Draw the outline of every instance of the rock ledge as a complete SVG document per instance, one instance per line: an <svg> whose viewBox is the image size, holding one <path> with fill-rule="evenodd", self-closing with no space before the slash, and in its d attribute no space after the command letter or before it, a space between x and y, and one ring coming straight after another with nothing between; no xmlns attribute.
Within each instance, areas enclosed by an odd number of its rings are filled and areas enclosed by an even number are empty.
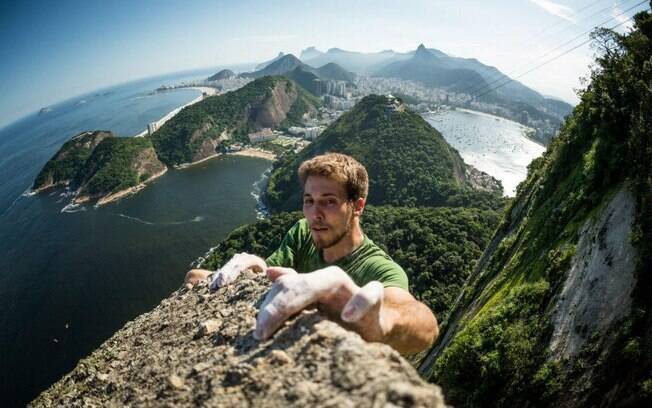
<svg viewBox="0 0 652 408"><path fill-rule="evenodd" d="M265 342L257 342L252 336L256 312L269 285L266 278L247 272L234 285L210 295L206 285L199 285L191 290L179 289L153 310L128 323L87 358L80 361L75 369L45 391L32 402L31 406L154 406L165 405L240 406L413 406L444 407L440 389L422 380L411 365L387 345L365 342L357 334L350 332L312 312L305 312L286 324L273 338Z"/></svg>

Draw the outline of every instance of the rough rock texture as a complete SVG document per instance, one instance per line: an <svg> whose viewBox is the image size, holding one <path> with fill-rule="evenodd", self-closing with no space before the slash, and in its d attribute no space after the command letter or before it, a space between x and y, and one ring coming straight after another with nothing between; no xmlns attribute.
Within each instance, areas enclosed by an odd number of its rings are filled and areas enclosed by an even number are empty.
<svg viewBox="0 0 652 408"><path fill-rule="evenodd" d="M297 92L294 86L289 87L287 81L278 81L272 90L270 97L266 99L262 105L253 110L249 120L254 126L258 130L265 128L276 128L286 117L297 97Z"/></svg>
<svg viewBox="0 0 652 408"><path fill-rule="evenodd" d="M219 139L215 140L212 138L203 138L204 135L208 132L213 128L213 124L207 122L202 125L199 129L195 130L191 136L190 143L196 143L196 140L201 138L203 139L198 148L194 151L192 159L193 163L194 162L216 155L216 148L219 143Z"/></svg>
<svg viewBox="0 0 652 408"><path fill-rule="evenodd" d="M474 188L478 190L486 191L491 192L503 192L502 183L498 180L490 175L470 165L466 165L466 181Z"/></svg>
<svg viewBox="0 0 652 408"><path fill-rule="evenodd" d="M551 350L556 358L573 358L593 335L598 335L602 338L618 331L613 328L614 323L629 314L632 302L631 295L636 283L635 272L637 254L631 242L632 226L634 222L635 201L633 196L624 186L600 213L596 221L588 220L580 231L576 252L562 290L553 311L552 320L554 328L551 344Z"/></svg>
<svg viewBox="0 0 652 408"><path fill-rule="evenodd" d="M167 167L159 159L153 147L149 147L139 152L132 165L140 180L145 181L155 175L166 171Z"/></svg>
<svg viewBox="0 0 652 408"><path fill-rule="evenodd" d="M439 388L423 381L409 363L388 346L363 341L360 337L321 317L316 312L305 312L282 328L270 341L258 342L251 336L257 309L269 284L265 277L247 272L233 285L210 295L205 284L190 290L182 289L174 293L153 310L130 322L68 374L32 402L32 406L166 406L187 405L216 406L327 406L339 407L372 406L390 407L403 406L444 407Z"/></svg>

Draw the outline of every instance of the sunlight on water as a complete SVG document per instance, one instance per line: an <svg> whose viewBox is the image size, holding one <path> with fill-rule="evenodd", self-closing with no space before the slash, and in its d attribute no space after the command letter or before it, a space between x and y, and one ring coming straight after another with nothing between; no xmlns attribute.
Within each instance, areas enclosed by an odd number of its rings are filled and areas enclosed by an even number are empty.
<svg viewBox="0 0 652 408"><path fill-rule="evenodd" d="M423 116L433 127L440 131L449 144L458 150L465 162L489 174L502 182L505 195L514 196L517 185L527 177L527 165L546 151L544 147L525 137L527 128L515 122L482 113L463 110L451 110L436 114L430 114Z"/></svg>

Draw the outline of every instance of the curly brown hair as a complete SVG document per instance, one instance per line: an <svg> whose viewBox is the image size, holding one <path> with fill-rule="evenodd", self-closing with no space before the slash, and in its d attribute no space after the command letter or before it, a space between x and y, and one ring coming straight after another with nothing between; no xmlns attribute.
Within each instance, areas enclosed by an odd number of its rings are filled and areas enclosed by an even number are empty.
<svg viewBox="0 0 652 408"><path fill-rule="evenodd" d="M368 194L368 187L369 183L368 174L364 166L354 158L350 156L338 153L327 153L313 158L303 162L298 169L298 176L303 186L310 175L317 175L326 177L344 185L346 189L349 200L356 200L359 198L366 198Z"/></svg>

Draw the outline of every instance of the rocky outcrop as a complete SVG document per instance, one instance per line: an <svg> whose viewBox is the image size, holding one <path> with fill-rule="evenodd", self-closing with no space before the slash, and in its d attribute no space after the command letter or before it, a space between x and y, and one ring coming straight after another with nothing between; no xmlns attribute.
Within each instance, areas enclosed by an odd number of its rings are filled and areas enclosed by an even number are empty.
<svg viewBox="0 0 652 408"><path fill-rule="evenodd" d="M467 164L466 167L465 178L466 182L470 185L475 189L483 191L492 192L497 192L502 193L503 191L502 183L498 180L492 176L487 173L483 172L472 166Z"/></svg>
<svg viewBox="0 0 652 408"><path fill-rule="evenodd" d="M166 172L167 168L159 159L150 139L146 137L136 137L128 138L116 137L110 132L97 131L81 133L67 142L45 166L34 183L34 191L39 192L47 188L62 185L66 186L76 195L71 204L78 204L98 199L97 205L101 205L118 199L143 188L145 182L150 181Z"/></svg>
<svg viewBox="0 0 652 408"><path fill-rule="evenodd" d="M219 144L219 139L215 140L209 137L205 137L203 136L214 127L212 121L206 122L198 129L193 132L190 139L190 144L199 144L193 153L192 162L195 162L203 160L216 154L216 149Z"/></svg>
<svg viewBox="0 0 652 408"><path fill-rule="evenodd" d="M235 142L246 144L250 142L248 137L249 133L266 128L276 129L282 124L290 126L298 124L305 113L317 113L316 107L320 102L287 78L266 76L250 82L241 88L205 99L184 109L151 136L155 148L160 159L169 166L185 166L216 155L225 136Z"/></svg>
<svg viewBox="0 0 652 408"><path fill-rule="evenodd" d="M264 406L268 407L305 406L377 406L444 407L440 389L423 381L408 362L387 345L366 342L358 336L323 318L315 312L304 312L288 323L269 341L259 342L251 337L257 309L269 284L263 276L246 272L234 285L210 295L206 285L200 285L191 290L182 289L174 293L153 310L128 323L74 369L33 401L31 406Z"/></svg>
<svg viewBox="0 0 652 408"><path fill-rule="evenodd" d="M553 310L552 321L554 328L550 346L552 352L551 359L573 359L592 336L598 336L604 342L618 332L615 323L629 314L632 302L631 295L636 283L635 270L637 258L637 252L631 242L635 213L635 201L632 193L623 186L600 213L596 220L588 220L580 230L576 251L562 289Z"/></svg>
<svg viewBox="0 0 652 408"><path fill-rule="evenodd" d="M32 190L37 193L53 187L69 185L72 182L78 169L83 166L97 145L103 140L110 137L115 137L111 132L107 131L98 130L96 131L88 131L77 134L64 144L54 156L50 159L39 173L36 178L33 185Z"/></svg>
<svg viewBox="0 0 652 408"><path fill-rule="evenodd" d="M269 97L259 106L253 109L248 120L258 130L265 128L274 128L279 126L282 121L286 119L287 115L297 98L297 91L295 86L289 85L287 81L278 81L272 89Z"/></svg>

